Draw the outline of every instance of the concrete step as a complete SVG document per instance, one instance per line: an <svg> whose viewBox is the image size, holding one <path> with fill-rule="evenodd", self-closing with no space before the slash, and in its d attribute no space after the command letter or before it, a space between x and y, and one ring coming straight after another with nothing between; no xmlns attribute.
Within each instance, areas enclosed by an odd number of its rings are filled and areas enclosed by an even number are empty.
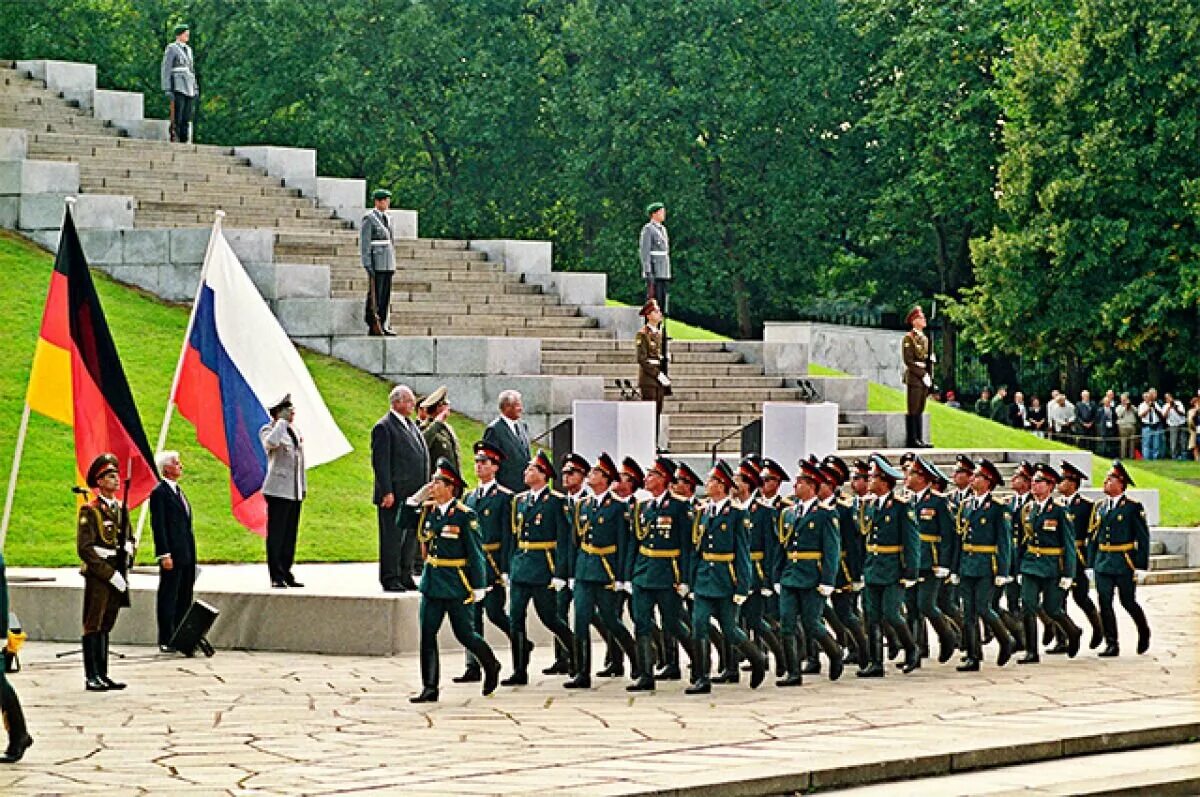
<svg viewBox="0 0 1200 797"><path fill-rule="evenodd" d="M492 306L539 307L563 307L557 295L537 293L511 293L503 292L479 293L464 293L443 288L435 292L398 291L394 289L392 295L393 303L401 303L427 305L433 304L449 306L468 305L475 307ZM347 289L336 281L331 281L332 295L338 298L365 298L366 292L365 287L358 290ZM504 288L538 288L539 286L516 284Z"/></svg>
<svg viewBox="0 0 1200 797"><path fill-rule="evenodd" d="M551 339L543 342L543 352L556 351L621 351L630 350L633 343L629 340L619 340L615 339L602 343L594 341L585 341L564 339L560 340ZM672 340L669 345L672 353L686 351L690 352L711 351L726 351L726 344L719 341L678 341Z"/></svg>
<svg viewBox="0 0 1200 797"><path fill-rule="evenodd" d="M171 155L192 153L232 157L236 157L233 148L216 145L172 142L116 136L98 136L82 134L39 134L33 139L37 143L43 143L57 146L66 145L87 146L108 149L116 149L140 152L163 153Z"/></svg>
<svg viewBox="0 0 1200 797"><path fill-rule="evenodd" d="M543 364L553 363L580 364L604 363L608 364L617 363L636 367L637 360L633 345L629 343L625 350L602 350L598 351L570 350L557 350L543 351L542 360ZM671 369L673 373L679 366L694 363L721 364L740 364L744 360L740 353L728 351L685 351L671 351Z"/></svg>
<svg viewBox="0 0 1200 797"><path fill-rule="evenodd" d="M597 326L595 319L579 315L576 307L549 307L543 306L515 309L508 308L502 305L484 305L477 307L447 304L441 312L427 303L416 305L405 302L391 302L391 318L393 322L401 320L408 324L448 324L452 326L469 326L499 324L509 327L532 326L542 326L550 324L560 324L565 328L592 328Z"/></svg>
<svg viewBox="0 0 1200 797"><path fill-rule="evenodd" d="M202 169L184 168L173 161L151 160L140 162L127 160L117 161L92 160L98 156L84 156L64 154L48 149L42 149L36 153L30 152L30 159L80 163L81 178L85 175L98 175L105 176L109 174L148 175L167 177L183 182L203 174L209 181L222 174L249 175L271 180L263 171L240 160L231 157L221 162L212 164Z"/></svg>
<svg viewBox="0 0 1200 797"><path fill-rule="evenodd" d="M671 377L673 384L677 377L720 377L724 379L733 379L761 377L763 373L762 367L755 364L689 364L671 372ZM543 365L543 372L547 374L600 376L606 379L621 378L636 378L636 372L626 365L616 364L580 364L557 363Z"/></svg>
<svg viewBox="0 0 1200 797"><path fill-rule="evenodd" d="M1150 570L1154 571L1186 569L1187 565L1187 556L1180 554L1164 554L1154 555L1152 554L1150 558Z"/></svg>
<svg viewBox="0 0 1200 797"><path fill-rule="evenodd" d="M69 132L83 130L96 133L100 133L109 128L114 136L119 132L115 128L111 128L106 122L101 122L88 117L79 117L48 121L40 118L20 118L5 116L0 116L0 127L16 128L38 133L46 133ZM70 156L63 156L62 160L69 160ZM46 158L39 155L40 160Z"/></svg>
<svg viewBox="0 0 1200 797"><path fill-rule="evenodd" d="M475 337L479 336L500 337L505 336L538 338L571 336L578 337L603 337L610 334L608 330L593 328L565 328L558 326L537 327L533 326L504 326L483 328L451 327L447 326L415 325L398 324L393 320L392 328L398 335L408 337L453 336L466 336Z"/></svg>
<svg viewBox="0 0 1200 797"><path fill-rule="evenodd" d="M307 226L324 225L335 227L347 224L337 219L322 220L293 218L289 219L274 218L266 219L238 209L233 209L227 213L224 223L227 228L264 228L287 229L303 224ZM214 216L213 212L164 214L143 212L139 211L135 216L134 226L141 228L174 228L209 227L213 222Z"/></svg>
<svg viewBox="0 0 1200 797"><path fill-rule="evenodd" d="M1175 584L1196 582L1200 580L1200 568L1186 568L1180 569L1152 570L1146 574L1142 583L1146 585Z"/></svg>

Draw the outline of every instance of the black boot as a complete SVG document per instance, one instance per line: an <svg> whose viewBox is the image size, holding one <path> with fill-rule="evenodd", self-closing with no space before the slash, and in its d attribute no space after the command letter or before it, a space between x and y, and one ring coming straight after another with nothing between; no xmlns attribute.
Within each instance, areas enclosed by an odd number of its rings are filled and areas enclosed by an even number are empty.
<svg viewBox="0 0 1200 797"><path fill-rule="evenodd" d="M710 658L709 647L706 638L695 641L694 650L695 655L692 659L691 683L685 690L686 695L709 694L712 690L711 682L708 675Z"/></svg>
<svg viewBox="0 0 1200 797"><path fill-rule="evenodd" d="M1067 636L1061 628L1055 626L1053 632L1054 645L1043 652L1048 655L1053 655L1064 654L1068 652L1068 640Z"/></svg>
<svg viewBox="0 0 1200 797"><path fill-rule="evenodd" d="M1103 628L1105 647L1098 655L1100 657L1115 657L1119 656L1119 651L1118 632L1115 614L1111 609L1101 612L1101 616Z"/></svg>
<svg viewBox="0 0 1200 797"><path fill-rule="evenodd" d="M99 678L98 661L100 653L100 632L86 634L81 638L82 648L82 654L85 670L85 690L90 691L108 691L109 687L105 681Z"/></svg>
<svg viewBox="0 0 1200 797"><path fill-rule="evenodd" d="M725 666L717 675L711 678L711 684L737 684L740 679L740 673L738 651L733 644L725 640L722 657Z"/></svg>
<svg viewBox="0 0 1200 797"><path fill-rule="evenodd" d="M481 693L485 697L493 693L498 685L501 665L489 646L485 645L475 653L481 663L484 675ZM527 664L528 658L524 652L525 648L522 646L524 660Z"/></svg>
<svg viewBox="0 0 1200 797"><path fill-rule="evenodd" d="M979 639L979 627L977 622L973 621L965 625L963 631L963 645L966 655L961 664L955 668L960 672L976 672L980 670L981 646Z"/></svg>
<svg viewBox="0 0 1200 797"><path fill-rule="evenodd" d="M633 692L648 691L655 691L655 681L653 659L653 639L647 635L637 638L638 669L640 674L636 681L626 687L627 691Z"/></svg>
<svg viewBox="0 0 1200 797"><path fill-rule="evenodd" d="M799 659L799 640L795 634L784 634L781 639L785 660L786 676L775 681L777 687L793 687L802 685L803 679Z"/></svg>
<svg viewBox="0 0 1200 797"><path fill-rule="evenodd" d="M756 689L761 685L767 672L769 663L766 656L762 653L758 649L749 639L737 645L738 652L751 662L750 688Z"/></svg>
<svg viewBox="0 0 1200 797"><path fill-rule="evenodd" d="M932 622L939 641L939 650L938 663L943 664L949 661L960 644L960 638L954 624L943 615L940 619Z"/></svg>
<svg viewBox="0 0 1200 797"><path fill-rule="evenodd" d="M918 427L914 425L914 420L919 421L919 416L905 414L905 420L906 432L905 447L910 449L920 447L917 434Z"/></svg>
<svg viewBox="0 0 1200 797"><path fill-rule="evenodd" d="M409 698L410 703L415 703L438 702L439 690L435 687L425 686L420 693L416 696Z"/></svg>
<svg viewBox="0 0 1200 797"><path fill-rule="evenodd" d="M104 682L109 690L122 690L126 688L126 684L114 681L108 677L109 641L109 631L100 632L99 639L100 637L99 647L100 653L97 659L97 677Z"/></svg>
<svg viewBox="0 0 1200 797"><path fill-rule="evenodd" d="M1009 611L1003 609L999 614L1004 628L1007 630L1011 639L1010 645L1013 653L1020 652L1027 649L1024 631L1024 627L1021 620Z"/></svg>
<svg viewBox="0 0 1200 797"><path fill-rule="evenodd" d="M1023 619L1023 630L1026 643L1026 650L1025 655L1018 659L1018 664L1031 663L1040 663L1040 658L1038 650L1037 615L1027 612Z"/></svg>
<svg viewBox="0 0 1200 797"><path fill-rule="evenodd" d="M561 642L556 639L554 644L555 654L555 659L552 665L542 670L542 673L546 675L569 674L570 670L569 659L570 659L569 650L563 646Z"/></svg>
<svg viewBox="0 0 1200 797"><path fill-rule="evenodd" d="M1056 640L1056 625L1044 609L1039 612L1039 619L1043 624L1043 628L1041 645L1044 649Z"/></svg>
<svg viewBox="0 0 1200 797"><path fill-rule="evenodd" d="M800 669L805 674L818 674L822 671L818 652L818 643L814 640L807 640L805 647L805 657Z"/></svg>
<svg viewBox="0 0 1200 797"><path fill-rule="evenodd" d="M1099 610L1093 606L1092 610L1087 613L1088 620L1091 630L1091 637L1089 643L1089 649L1096 649L1104 642L1104 633Z"/></svg>
<svg viewBox="0 0 1200 797"><path fill-rule="evenodd" d="M842 676L844 668L843 663L843 653L842 649L835 639L829 633L819 634L817 641L818 644L829 660L830 669L829 676L829 681L836 681Z"/></svg>
<svg viewBox="0 0 1200 797"><path fill-rule="evenodd" d="M33 743L33 739L28 733L27 727L20 702L11 685L6 682L3 689L0 693L0 707L8 726L8 747L0 758L0 763L8 764L20 761L25 752Z"/></svg>
<svg viewBox="0 0 1200 797"><path fill-rule="evenodd" d="M859 669L865 669L869 663L869 648L866 634L863 626L860 622L849 627L856 650Z"/></svg>
<svg viewBox="0 0 1200 797"><path fill-rule="evenodd" d="M869 630L868 639L868 663L866 667L858 670L855 677L863 678L879 678L884 677L883 652L883 631L878 625Z"/></svg>
<svg viewBox="0 0 1200 797"><path fill-rule="evenodd" d="M769 650L775 662L777 675L781 675L786 668L785 653L780 639L778 635L774 630L767 629L760 632L761 637Z"/></svg>
<svg viewBox="0 0 1200 797"><path fill-rule="evenodd" d="M1139 604L1134 603L1131 608L1130 614L1135 623L1138 633L1137 653L1140 655L1146 653L1149 647L1151 634L1147 619Z"/></svg>
<svg viewBox="0 0 1200 797"><path fill-rule="evenodd" d="M563 684L564 688L571 689L590 689L592 685L590 668L591 664L591 640L586 634L581 637L577 635L574 640L573 649L576 675Z"/></svg>
<svg viewBox="0 0 1200 797"><path fill-rule="evenodd" d="M1000 648L997 659L997 666L1004 666L1008 662L1015 651L1014 640L1003 622L998 618L988 623L992 631L994 638L998 641Z"/></svg>
<svg viewBox="0 0 1200 797"><path fill-rule="evenodd" d="M500 682L504 686L528 685L528 668L529 656L527 644L527 635L523 632L515 632L511 633L511 651L513 666L513 672L509 677Z"/></svg>
<svg viewBox="0 0 1200 797"><path fill-rule="evenodd" d="M438 685L440 678L440 657L436 646L429 649L422 645L419 653L420 669L423 685L422 691L415 697L410 698L411 703L437 702L439 695Z"/></svg>
<svg viewBox="0 0 1200 797"><path fill-rule="evenodd" d="M478 661L473 658L466 666L463 673L452 678L453 683L472 683L482 681L482 670Z"/></svg>
<svg viewBox="0 0 1200 797"><path fill-rule="evenodd" d="M597 624L596 627L605 643L606 650L605 667L601 670L595 673L596 677L623 677L625 673L624 658L622 647L616 642L611 632Z"/></svg>
<svg viewBox="0 0 1200 797"><path fill-rule="evenodd" d="M920 650L907 624L902 623L894 629L905 654L905 659L901 666L901 671L906 674L910 673L921 666L921 659Z"/></svg>
<svg viewBox="0 0 1200 797"><path fill-rule="evenodd" d="M1078 627L1064 610L1060 615L1052 619L1057 623L1056 630L1058 636L1065 635L1067 641L1066 646L1066 651L1069 658L1074 658L1078 653L1081 647L1082 635L1082 630Z"/></svg>
<svg viewBox="0 0 1200 797"><path fill-rule="evenodd" d="M679 681L682 677L680 666L680 646L678 640L668 634L664 640L664 649L665 659L663 668L655 673L655 680Z"/></svg>

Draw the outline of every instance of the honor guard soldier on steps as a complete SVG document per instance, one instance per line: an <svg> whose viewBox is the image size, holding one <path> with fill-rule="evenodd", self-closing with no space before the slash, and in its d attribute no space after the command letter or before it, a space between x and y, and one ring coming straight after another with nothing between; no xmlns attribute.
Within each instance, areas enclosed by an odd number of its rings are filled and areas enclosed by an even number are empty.
<svg viewBox="0 0 1200 797"><path fill-rule="evenodd" d="M947 564L951 561L956 535L956 527L947 499L933 490L934 482L946 479L935 464L918 455L910 468L906 483L912 494L911 505L916 516L920 535L920 548L919 583L916 589L909 591L907 605L915 637L917 628L928 619L939 637L939 664L948 662L959 645L959 635L939 607L938 597L944 581L951 574Z"/></svg>
<svg viewBox="0 0 1200 797"><path fill-rule="evenodd" d="M864 604L870 661L868 667L857 672L858 677L883 677L883 622L888 623L906 653L902 671L908 673L920 667L919 650L901 614L906 589L917 584L920 540L916 518L911 506L892 493L903 474L876 453L870 459L871 473L868 488L875 497L865 512L863 531L866 553L864 564Z"/></svg>
<svg viewBox="0 0 1200 797"><path fill-rule="evenodd" d="M160 69L161 86L170 104L170 129L171 141L186 143L191 141L190 122L194 113L198 92L198 85L194 69L193 53L189 45L190 31L188 25L176 25L173 31L175 40L165 48Z"/></svg>
<svg viewBox="0 0 1200 797"><path fill-rule="evenodd" d="M682 616L682 599L688 592L687 574L691 572L692 540L694 517L687 502L674 497L666 490L676 469L673 461L659 457L645 473L645 484L652 497L637 504L632 516L633 532L626 569L626 579L633 584L632 609L638 655L637 667L641 675L627 691L649 691L655 688L653 641L653 618L656 607L661 615L664 644L673 647L678 644L690 650L689 630ZM689 659L697 655L691 650Z"/></svg>
<svg viewBox="0 0 1200 797"><path fill-rule="evenodd" d="M925 448L931 445L922 440L922 419L928 395L933 386L932 371L936 357L932 351L931 343L924 332L927 320L920 306L912 308L904 322L912 328L904 337L902 344L902 355L904 366L904 381L907 393L906 428L906 448Z"/></svg>
<svg viewBox="0 0 1200 797"><path fill-rule="evenodd" d="M669 312L668 297L668 286L671 279L670 249L668 232L665 226L666 210L663 202L652 202L646 208L646 213L649 219L640 232L639 251L643 277L647 286L647 298L655 300L664 313Z"/></svg>
<svg viewBox="0 0 1200 797"><path fill-rule="evenodd" d="M965 503L961 518L961 542L959 558L951 569L959 575L964 609L964 630L966 638L966 659L957 669L961 671L979 671L982 655L982 643L979 628L981 618L1001 645L997 663L1000 667L1007 663L1013 652L1013 640L993 607L993 599L997 591L1009 582L1008 573L1013 552L1010 512L1004 505L993 498L992 491L1004 482L993 463L981 458L972 481L974 496Z"/></svg>
<svg viewBox="0 0 1200 797"><path fill-rule="evenodd" d="M695 551L689 583L692 587L694 600L692 628L696 657L692 663L692 683L684 692L688 694L709 694L712 688L708 668L708 642L710 621L715 615L724 638L730 641L752 665L750 688L758 688L765 676L767 663L765 658L750 641L737 622L737 610L746 600L751 585L751 563L742 510L732 505L730 493L734 485L733 475L724 461L718 461L711 471L705 488L710 500L703 509L693 536Z"/></svg>
<svg viewBox="0 0 1200 797"><path fill-rule="evenodd" d="M1099 610L1090 595L1091 580L1088 575L1089 561L1086 550L1088 542L1094 531L1093 524L1100 519L1093 512L1093 502L1083 497L1078 491L1082 482L1087 480L1087 475L1064 459L1060 465L1062 479L1059 485L1059 491L1066 501L1066 508L1075 533L1075 545L1078 561L1071 592L1076 605L1083 610L1091 628L1090 650L1099 647L1103 640L1103 632ZM1045 652L1049 654L1065 653L1067 649L1065 636L1060 635L1057 644Z"/></svg>
<svg viewBox="0 0 1200 797"><path fill-rule="evenodd" d="M1128 497L1125 490L1135 484L1119 459L1115 460L1102 485L1106 498L1097 503L1095 511L1098 515L1094 533L1089 541L1087 557L1097 589L1106 646L1099 656L1112 657L1119 655L1118 631L1113 604L1114 590L1118 594L1121 605L1134 621L1138 631L1137 653L1145 653L1150 644L1150 629L1144 612L1136 600L1136 584L1149 568L1150 537L1144 508L1140 503Z"/></svg>
<svg viewBox="0 0 1200 797"><path fill-rule="evenodd" d="M1081 632L1065 612L1065 600L1076 571L1075 533L1064 503L1054 498L1053 493L1060 479L1059 473L1047 464L1039 463L1034 468L1032 483L1033 500L1029 505L1021 546L1019 571L1021 584L1026 653L1017 663L1039 663L1037 619L1043 608L1049 619L1061 629L1068 639L1068 654L1072 659L1079 651Z"/></svg>
<svg viewBox="0 0 1200 797"><path fill-rule="evenodd" d="M375 208L362 218L360 233L360 251L361 261L369 280L364 312L364 319L370 336L394 336L390 326L390 303L392 283L396 267L393 233L387 213L390 206L391 193L385 189L378 189L371 193Z"/></svg>
<svg viewBox="0 0 1200 797"><path fill-rule="evenodd" d="M656 443L660 442L661 434L660 424L664 398L670 394L670 382L666 375L666 357L663 347L662 320L664 316L656 300L650 298L639 313L647 322L635 335L635 345L639 368L638 379L638 388L643 400L655 402L656 422L655 429Z"/></svg>
<svg viewBox="0 0 1200 797"><path fill-rule="evenodd" d="M85 579L83 603L83 634L82 641L86 691L124 690L125 685L108 678L109 635L121 608L130 606L128 591L128 569L134 555L134 546L127 509L117 500L116 495L121 485L118 460L113 454L105 453L97 457L88 468L86 483L97 494L94 500L80 507L77 528L77 553L82 562L81 572Z"/></svg>

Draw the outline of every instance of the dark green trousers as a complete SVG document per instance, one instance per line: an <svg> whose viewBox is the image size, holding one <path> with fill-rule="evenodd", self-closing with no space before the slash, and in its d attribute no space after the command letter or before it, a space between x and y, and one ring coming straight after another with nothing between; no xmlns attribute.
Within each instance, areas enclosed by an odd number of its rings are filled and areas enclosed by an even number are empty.
<svg viewBox="0 0 1200 797"><path fill-rule="evenodd" d="M1056 618L1063 613L1065 606L1066 591L1060 588L1057 577L1041 577L1022 574L1021 593L1023 609L1026 616L1036 616L1039 610L1044 608L1046 613L1052 617Z"/></svg>
<svg viewBox="0 0 1200 797"><path fill-rule="evenodd" d="M901 611L901 606L905 597L905 588L900 584L875 585L867 583L863 590L863 607L867 629L878 627L884 620L895 628L905 624Z"/></svg>
<svg viewBox="0 0 1200 797"><path fill-rule="evenodd" d="M423 687L437 689L440 677L440 666L437 636L444 620L448 615L455 638L471 653L483 662L494 661L495 657L490 647L475 630L473 622L474 606L463 603L461 599L451 599L431 598L422 594L419 611L420 645L420 662Z"/></svg>
<svg viewBox="0 0 1200 797"><path fill-rule="evenodd" d="M556 608L556 593L548 586L525 585L513 583L510 587L509 618L508 618L510 633L526 634L528 605L532 602L537 615L545 627L552 632L557 639L569 648L571 637L570 630L566 623L560 620Z"/></svg>
<svg viewBox="0 0 1200 797"><path fill-rule="evenodd" d="M693 599L692 632L693 638L701 643L708 641L711 618L716 617L719 626L726 643L736 646L747 642L748 638L737 621L737 608L731 597L717 598L705 597L696 595Z"/></svg>
<svg viewBox="0 0 1200 797"><path fill-rule="evenodd" d="M682 618L682 601L673 588L657 589L643 588L634 584L631 611L635 627L634 632L636 637L646 637L652 635L654 628L654 609L658 609L662 622L662 628L664 632L673 636L682 643L688 638L688 629Z"/></svg>
<svg viewBox="0 0 1200 797"><path fill-rule="evenodd" d="M484 629L484 616L507 637L510 635L510 625L506 610L506 590L501 583L496 583L488 593L482 602L474 605L474 628L482 638ZM478 661L468 649L465 654L466 663L468 667L478 666Z"/></svg>
<svg viewBox="0 0 1200 797"><path fill-rule="evenodd" d="M985 576L960 576L960 595L963 601L964 617L964 627L976 628L981 618L990 625L1000 621L993 604L993 598L997 591L991 575Z"/></svg>

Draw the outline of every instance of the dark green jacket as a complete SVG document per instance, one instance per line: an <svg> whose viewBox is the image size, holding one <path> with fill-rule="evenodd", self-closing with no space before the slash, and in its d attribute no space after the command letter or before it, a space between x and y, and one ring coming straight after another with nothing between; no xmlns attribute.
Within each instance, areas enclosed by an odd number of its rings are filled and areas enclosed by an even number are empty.
<svg viewBox="0 0 1200 797"><path fill-rule="evenodd" d="M862 571L865 554L865 540L860 530L859 519L860 508L858 499L837 498L835 504L838 514L838 525L840 541L840 558L837 577L835 585L839 590L848 591L853 583L862 580Z"/></svg>
<svg viewBox="0 0 1200 797"><path fill-rule="evenodd" d="M1108 575L1121 575L1132 570L1149 570L1150 536L1144 508L1140 503L1123 494L1112 507L1106 508L1107 498L1097 502L1095 511L1100 512L1097 530L1089 542L1087 560L1096 572Z"/></svg>
<svg viewBox="0 0 1200 797"><path fill-rule="evenodd" d="M430 598L462 600L465 604L472 601L471 590L485 588L485 564L477 518L474 512L461 501L453 501L443 514L439 508L428 502L422 509L418 524L418 539L426 547L426 563L419 587L421 593Z"/></svg>
<svg viewBox="0 0 1200 797"><path fill-rule="evenodd" d="M451 461L456 470L461 473L459 458L459 449L457 436L449 424L435 419L429 419L422 428L422 432L429 454L431 472L439 458L443 457Z"/></svg>
<svg viewBox="0 0 1200 797"><path fill-rule="evenodd" d="M691 588L696 595L707 598L729 598L736 594L749 595L751 576L748 539L745 529L745 514L727 499L721 509L713 515L708 505L701 509L693 540L696 554L692 566Z"/></svg>
<svg viewBox="0 0 1200 797"><path fill-rule="evenodd" d="M898 583L902 580L917 580L920 557L920 541L916 517L910 503L891 494L872 502L865 513L867 526L864 530L866 551L864 566L864 582L870 585L886 585Z"/></svg>
<svg viewBox="0 0 1200 797"><path fill-rule="evenodd" d="M1019 574L1046 578L1075 577L1076 571L1075 535L1072 522L1064 502L1050 498L1043 509L1036 501L1031 502L1024 525L1028 535L1021 540Z"/></svg>
<svg viewBox="0 0 1200 797"><path fill-rule="evenodd" d="M600 500L593 496L584 501L579 509L575 523L575 541L577 548L573 576L576 582L583 581L610 584L624 580L622 564L629 542L628 525L630 505L618 499L609 491Z"/></svg>
<svg viewBox="0 0 1200 797"><path fill-rule="evenodd" d="M779 523L780 554L773 578L774 582L784 586L800 589L815 589L819 583L834 587L839 569L840 541L837 510L815 501L806 514L799 504L788 508L784 511Z"/></svg>
<svg viewBox="0 0 1200 797"><path fill-rule="evenodd" d="M956 532L953 514L945 497L929 489L917 500L912 504L917 519L920 536L920 570L924 572L929 571L936 567L947 567L952 560Z"/></svg>
<svg viewBox="0 0 1200 797"><path fill-rule="evenodd" d="M1093 518L1093 502L1076 492L1067 502L1066 509L1075 533L1075 546L1080 568L1088 568L1086 553L1087 545L1091 535L1091 525Z"/></svg>
<svg viewBox="0 0 1200 797"><path fill-rule="evenodd" d="M570 550L571 530L566 501L563 495L545 487L535 500L528 489L512 498L512 514L511 529L514 540L510 560L510 581L514 583L530 586L548 586L552 577L567 578L569 565L562 552Z"/></svg>
<svg viewBox="0 0 1200 797"><path fill-rule="evenodd" d="M779 517L778 511L757 497L752 497L743 509L745 517L744 527L748 538L748 548L751 561L751 590L757 590L765 587L769 588L773 583L771 573L774 568L773 558L778 548L778 544L772 544L773 539L778 539L777 532Z"/></svg>
<svg viewBox="0 0 1200 797"><path fill-rule="evenodd" d="M653 589L667 589L686 582L691 570L694 517L687 503L666 493L658 499L651 498L638 503L632 515L632 533L627 550L631 553L626 558L625 579L640 588Z"/></svg>
<svg viewBox="0 0 1200 797"><path fill-rule="evenodd" d="M1028 508L1034 501L1032 494L1028 492L1021 496L1013 495L1010 499L1008 505L1012 526L1012 548L1013 554L1007 575L1014 576L1018 574L1020 563L1020 553L1023 546L1023 539L1031 534L1028 525L1029 512Z"/></svg>
<svg viewBox="0 0 1200 797"><path fill-rule="evenodd" d="M962 521L964 528L959 555L952 570L964 577L985 577L992 578L997 575L1008 575L1013 555L1011 515L1007 507L988 493L977 506L975 498L967 501L962 510Z"/></svg>
<svg viewBox="0 0 1200 797"><path fill-rule="evenodd" d="M486 565L486 580L489 585L500 582L500 574L508 571L513 547L512 522L512 493L494 480L482 495L479 488L473 490L464 497L464 503L475 512L478 519Z"/></svg>

